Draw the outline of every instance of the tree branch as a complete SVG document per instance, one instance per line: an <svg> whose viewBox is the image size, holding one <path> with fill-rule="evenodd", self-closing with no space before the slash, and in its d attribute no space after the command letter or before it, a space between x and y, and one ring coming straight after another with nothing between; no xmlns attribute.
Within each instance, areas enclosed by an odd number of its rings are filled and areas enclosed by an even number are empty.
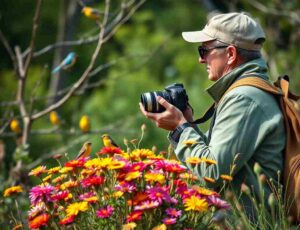
<svg viewBox="0 0 300 230"><path fill-rule="evenodd" d="M6 38L0 29L0 39L9 55L11 60L12 60L12 63L15 70L17 73L17 64L16 57Z"/></svg>

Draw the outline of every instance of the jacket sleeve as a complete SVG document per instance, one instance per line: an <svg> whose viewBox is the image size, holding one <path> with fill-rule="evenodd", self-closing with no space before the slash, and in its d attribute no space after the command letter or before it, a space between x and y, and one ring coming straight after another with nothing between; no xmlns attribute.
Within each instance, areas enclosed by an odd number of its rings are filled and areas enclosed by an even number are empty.
<svg viewBox="0 0 300 230"><path fill-rule="evenodd" d="M200 178L206 176L216 180L215 186L218 186L222 184L222 180L220 179L220 175L225 174L229 175L233 162L235 165L235 169L232 175L238 172L252 156L255 150L259 145L262 140L262 138L265 134L266 130L260 127L263 124L264 116L263 112L252 99L244 95L227 94L219 105L217 109L215 124L213 128L210 142L208 145L203 137L204 135L199 129L198 133L194 128L190 127L186 128L181 135L178 143L175 149L175 153L178 159L184 163L190 157L194 157L205 158L215 160L218 164L208 166L204 163L201 163L195 166L189 164L185 164ZM193 140L197 142L191 146L188 146L183 143L187 140ZM239 154L238 158L234 163L234 159L237 154Z"/></svg>

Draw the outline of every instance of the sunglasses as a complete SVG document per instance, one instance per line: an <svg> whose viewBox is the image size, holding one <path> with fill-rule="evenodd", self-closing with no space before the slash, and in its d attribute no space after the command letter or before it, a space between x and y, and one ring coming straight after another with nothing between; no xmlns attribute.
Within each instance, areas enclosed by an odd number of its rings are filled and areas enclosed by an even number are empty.
<svg viewBox="0 0 300 230"><path fill-rule="evenodd" d="M227 47L229 46L217 46L209 48L203 46L199 46L198 48L199 56L202 58L200 59L204 59L209 52L210 51L214 49L228 48Z"/></svg>

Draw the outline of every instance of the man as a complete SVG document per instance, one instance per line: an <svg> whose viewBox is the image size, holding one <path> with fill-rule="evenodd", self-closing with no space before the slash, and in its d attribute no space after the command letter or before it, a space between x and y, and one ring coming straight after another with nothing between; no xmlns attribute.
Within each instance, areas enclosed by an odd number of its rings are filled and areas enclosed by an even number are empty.
<svg viewBox="0 0 300 230"><path fill-rule="evenodd" d="M268 80L266 63L261 57L260 50L265 39L265 35L260 25L245 13L229 13L217 15L211 18L203 30L199 31L182 33L184 39L189 42L203 43L199 48L199 62L205 65L208 73L208 78L215 83L207 91L217 105L211 122L211 126L207 135L191 123L193 119L190 107L183 113L164 99L160 97L157 98L158 102L167 109L161 113L151 113L146 111L140 103L140 109L144 115L155 122L158 127L171 131L169 135L170 142L174 145L177 158L184 163L190 157L208 158L218 163L208 167L203 163L196 166L190 166L192 171L197 174L200 178L207 177L215 180L214 187L222 186L223 182L220 176L229 174L233 163L237 164L232 174L233 178L232 185L235 191L239 193L242 182L254 189L255 195L259 194L258 184L253 167L256 161L261 167L261 173L265 174L268 179L273 178L276 182L278 178L278 171L282 171L283 163L283 153L285 145L285 133L283 116L275 97L257 88L249 86L241 86L234 89L224 95L227 89L238 79L253 76ZM241 201L248 214L252 216L252 206L250 201L244 196ZM271 191L267 184L264 188L266 201ZM195 143L190 146L185 144L188 140ZM238 153L238 159L234 161Z"/></svg>

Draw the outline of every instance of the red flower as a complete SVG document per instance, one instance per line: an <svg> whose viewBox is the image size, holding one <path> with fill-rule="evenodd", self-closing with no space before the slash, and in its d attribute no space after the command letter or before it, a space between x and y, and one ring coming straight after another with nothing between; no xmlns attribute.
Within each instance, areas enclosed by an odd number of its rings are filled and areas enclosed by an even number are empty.
<svg viewBox="0 0 300 230"><path fill-rule="evenodd" d="M93 176L86 178L81 181L81 182L84 188L85 187L93 186L98 186L104 183L105 179L104 177L98 176Z"/></svg>
<svg viewBox="0 0 300 230"><path fill-rule="evenodd" d="M87 158L82 157L84 158L74 159L76 160L71 160L67 162L66 162L64 166L66 167L70 167L74 168L79 167L83 167L85 162L86 162L86 160Z"/></svg>
<svg viewBox="0 0 300 230"><path fill-rule="evenodd" d="M60 191L57 193L52 195L51 197L52 201L59 201L64 199L67 198L70 193L68 192L70 191L65 190L64 191Z"/></svg>
<svg viewBox="0 0 300 230"><path fill-rule="evenodd" d="M133 222L137 220L140 220L142 217L143 212L141 211L132 211L127 217L126 219L126 223Z"/></svg>
<svg viewBox="0 0 300 230"><path fill-rule="evenodd" d="M45 214L42 214L29 221L29 227L32 229L37 229L41 227L42 226L47 226L48 222L49 218L50 220L50 216L51 215L43 213Z"/></svg>
<svg viewBox="0 0 300 230"><path fill-rule="evenodd" d="M74 223L75 215L71 215L73 216L68 216L59 221L59 224L62 225L67 225L72 223L73 221Z"/></svg>
<svg viewBox="0 0 300 230"><path fill-rule="evenodd" d="M111 155L116 154L122 154L122 150L120 148L116 147L106 147L102 148L99 152L95 153L99 155L104 154L113 154Z"/></svg>

